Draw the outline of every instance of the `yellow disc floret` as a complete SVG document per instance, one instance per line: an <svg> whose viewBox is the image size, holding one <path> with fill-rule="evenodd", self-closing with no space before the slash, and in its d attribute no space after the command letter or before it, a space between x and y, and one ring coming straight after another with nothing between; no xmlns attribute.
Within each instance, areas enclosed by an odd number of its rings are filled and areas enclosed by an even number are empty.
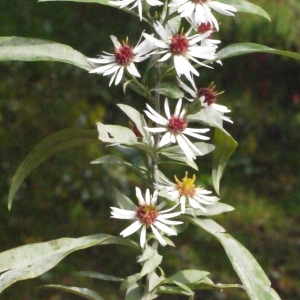
<svg viewBox="0 0 300 300"><path fill-rule="evenodd" d="M196 187L194 183L194 182L196 178L195 174L191 177L193 178L188 178L188 172L186 172L184 177L181 182L174 174L175 179L177 183L176 186L180 194L186 196L190 197L194 196Z"/></svg>

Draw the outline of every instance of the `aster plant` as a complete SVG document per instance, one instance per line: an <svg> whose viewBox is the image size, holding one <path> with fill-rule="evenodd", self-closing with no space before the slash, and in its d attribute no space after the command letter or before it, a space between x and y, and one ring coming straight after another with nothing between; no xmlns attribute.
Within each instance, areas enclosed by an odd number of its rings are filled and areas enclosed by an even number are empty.
<svg viewBox="0 0 300 300"><path fill-rule="evenodd" d="M115 148L120 156L109 154L93 160L92 164L105 165L110 168L120 166L133 170L136 176L135 197L131 198L115 188L111 200L111 212L107 211L107 219L111 218L120 223L120 230L116 235L98 234L76 238L66 238L23 246L0 253L0 292L17 281L37 277L50 269L71 252L96 245L115 244L132 248L137 254L136 262L140 265L140 272L122 278L98 273L98 278L121 282L120 290L125 299L150 300L165 294L183 295L194 300L196 289L218 289L241 288L245 290L249 298L257 300L280 299L264 272L250 252L211 218L215 215L230 212L234 208L222 202L220 195L220 180L226 165L237 144L230 134L223 128L223 121L234 127L234 121L227 115L231 112L225 105L216 103L222 93L217 92L214 83L204 87L201 78L201 68L206 68L207 73L216 64L230 57L253 52L275 53L300 60L300 55L250 43L230 45L219 50L223 41L212 39L212 34L222 29L217 18L220 14L232 17L240 12L259 15L269 20L268 14L261 8L244 0L172 0L168 1L96 0L68 0L76 2L92 2L110 6L135 16L140 20L142 29L140 40L135 47L130 44L125 31L122 43L115 36L111 36L113 45L103 50L102 54L89 58L64 44L18 37L1 37L0 60L58 61L68 63L88 71L87 76L103 76L104 82L109 77L108 87L113 84L127 93L134 92L144 104L142 112L124 103L118 103L118 107L130 121L131 127L97 122L97 130L69 129L63 130L46 138L27 156L14 175L8 197L9 208L18 189L26 177L42 162L55 153L64 149L97 141ZM173 238L179 241L188 225L192 226L213 236L221 243L242 284L213 283L207 271L194 269L180 270L174 274L167 274L163 271L164 265L161 248L176 247ZM200 173L198 163L204 155L212 155L212 186L206 186L196 179ZM48 286L77 294L89 299L110 299L109 295L100 295L94 291L84 288L55 285ZM164 173L169 163L181 166L181 170L170 179ZM144 74L138 70L136 63L143 65ZM143 158L132 161L132 155ZM146 32L143 26L145 22L149 25ZM44 2L57 0L39 0ZM86 276L92 275L87 271Z"/></svg>

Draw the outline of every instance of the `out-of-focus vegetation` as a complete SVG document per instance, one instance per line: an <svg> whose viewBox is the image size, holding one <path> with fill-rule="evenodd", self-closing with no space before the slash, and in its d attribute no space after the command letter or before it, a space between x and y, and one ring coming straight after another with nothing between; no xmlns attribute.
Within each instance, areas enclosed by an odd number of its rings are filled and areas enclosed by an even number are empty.
<svg viewBox="0 0 300 300"><path fill-rule="evenodd" d="M108 78L90 74L72 66L55 63L34 63L10 62L0 64L0 118L1 168L0 187L1 207L0 252L27 243L50 240L65 236L77 237L100 232L117 235L124 226L121 222L109 219L109 208L114 201L111 197L111 189L114 183L128 196L132 195L133 187L141 182L134 175L122 169L108 170L97 165L89 165L90 161L112 150L100 144L68 151L57 155L46 162L29 176L16 198L11 211L7 211L7 198L10 181L17 167L33 147L49 134L68 127L95 128L95 121L101 120L105 123L128 122L114 103L140 103L140 109L144 108L145 100L132 93L123 94L121 86L108 88ZM266 54L255 54L226 60L212 71L204 70L198 82L207 85L214 79L218 90L225 90L219 101L231 108L234 124L227 127L239 144L221 181L221 200L235 207L236 211L214 218L251 251L269 276L274 287L283 299L295 300L300 298L300 268L299 264L300 238L300 161L299 157L300 99L300 63L292 60ZM32 0L2 0L0 4L0 36L21 36L48 39L69 45L90 57L94 57L103 50L111 51L110 35L138 40L141 28L139 21L114 9L94 4L83 4L68 2L37 3ZM10 300L25 299L79 299L78 297L44 289L36 290L35 287L45 283L56 283L95 288L105 299L118 299L117 285L75 276L74 272L91 270L123 277L139 270L129 269L128 260L134 261L137 254L115 246L100 246L73 254L52 270L35 280L17 283L5 291L0 298ZM274 1L256 0L271 16L272 22L245 14L239 14L234 18L220 18L221 28L219 35L223 46L235 42L255 42L276 48L300 52L300 4L298 0ZM237 282L237 278L220 245L208 235L190 227L184 235L175 238L176 248L162 249L166 268L170 273L178 269L195 267L210 270L212 279L216 282ZM248 299L244 292L225 291L221 292L200 292L198 299ZM200 162L199 182L211 188L210 172L211 161L210 158ZM175 169L169 171L171 177L174 172L180 177L185 170Z"/></svg>

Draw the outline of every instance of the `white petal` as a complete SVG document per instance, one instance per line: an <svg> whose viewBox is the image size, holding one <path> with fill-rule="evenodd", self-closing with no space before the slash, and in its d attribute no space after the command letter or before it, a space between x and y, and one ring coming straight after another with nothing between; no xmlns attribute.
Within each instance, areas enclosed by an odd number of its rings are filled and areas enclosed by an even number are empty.
<svg viewBox="0 0 300 300"><path fill-rule="evenodd" d="M150 225L153 232L155 236L159 242L162 246L166 246L167 244L166 242L157 230L153 225Z"/></svg>
<svg viewBox="0 0 300 300"><path fill-rule="evenodd" d="M141 248L145 248L144 247L146 243L146 226L144 225L141 230L140 237L140 244Z"/></svg>
<svg viewBox="0 0 300 300"><path fill-rule="evenodd" d="M169 235L177 235L177 232L171 228L167 226L159 221L156 220L153 224L153 225L162 231L168 234Z"/></svg>
<svg viewBox="0 0 300 300"><path fill-rule="evenodd" d="M137 220L121 232L120 235L122 235L124 237L128 236L139 230L140 227L144 225L143 224L140 220Z"/></svg>

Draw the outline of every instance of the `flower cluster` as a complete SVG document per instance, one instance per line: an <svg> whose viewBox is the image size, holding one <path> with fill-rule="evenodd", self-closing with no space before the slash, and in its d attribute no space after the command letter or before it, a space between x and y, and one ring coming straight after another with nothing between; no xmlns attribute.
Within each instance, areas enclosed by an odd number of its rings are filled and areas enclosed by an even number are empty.
<svg viewBox="0 0 300 300"><path fill-rule="evenodd" d="M206 87L198 87L193 79L200 76L199 67L212 68L212 61L220 62L216 54L221 40L213 39L212 35L219 30L219 23L214 15L214 11L230 17L236 10L233 6L213 0L171 0L166 3L158 0L113 0L109 3L121 9L128 10L133 14L138 15L140 20L146 20L153 28L153 33L142 32L140 39L135 47L130 44L127 37L121 44L115 36L111 36L113 47L112 53L104 52L97 58L87 59L96 66L89 72L110 76L109 85L123 83L124 91L128 85L155 105L147 104L143 115L128 106L119 106L132 120L131 130L124 129L124 135L116 135L115 127L105 132L99 132L99 139L108 142L115 141L112 145L126 148L132 146L142 150L147 149L149 157L145 166L139 167L143 176L152 172L148 177L148 184L153 187L153 195L148 188L143 196L140 188L136 187L136 197L139 203L128 209L111 207L111 217L133 221L130 225L120 233L124 238L138 231L140 238L140 247L145 248L149 239L154 238L163 246L173 244L167 236L175 236L177 232L174 226L180 225L183 221L170 219L189 213L193 210L207 212L208 207L216 204L219 198L211 195L213 193L196 184L196 174L189 178L187 171L181 181L175 174L173 182L166 178L159 170L160 153L167 156L170 150L169 158L193 167L195 158L213 150L214 146L205 142L210 139L208 126L223 128L223 121L232 123L231 119L225 115L231 111L225 106L216 103L219 93L213 83ZM141 75L135 65L151 58L145 76L140 80ZM145 83L152 69L156 72L149 82L156 82L152 89ZM164 5L161 14L155 13L155 17L151 17L151 8ZM160 202L159 195L168 199L173 206L163 209L167 205L167 201ZM163 107L165 112L161 114L161 94L166 96ZM181 18L185 18L188 29L181 28ZM172 83L164 78L177 74ZM177 84L175 96L171 93L175 82ZM177 99L176 104L171 103L170 97ZM197 126L200 122L206 124L205 128ZM104 125L97 130L106 130ZM149 228L153 234L147 235ZM144 115L148 118L148 122L144 119ZM184 97L184 92L189 97Z"/></svg>

